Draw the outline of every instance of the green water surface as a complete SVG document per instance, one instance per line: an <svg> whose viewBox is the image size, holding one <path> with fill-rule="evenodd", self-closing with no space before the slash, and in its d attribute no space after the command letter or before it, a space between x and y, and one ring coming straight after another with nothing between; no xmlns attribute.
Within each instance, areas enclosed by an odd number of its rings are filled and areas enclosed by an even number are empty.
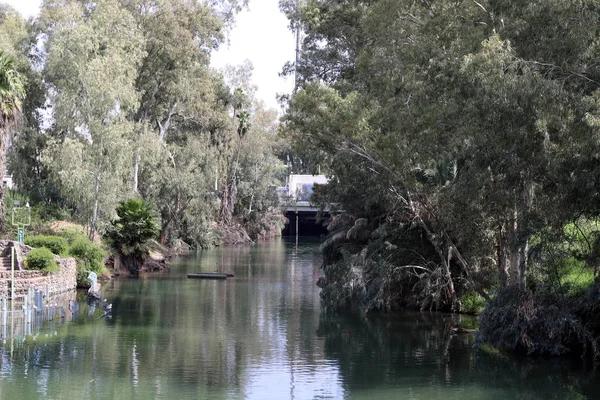
<svg viewBox="0 0 600 400"><path fill-rule="evenodd" d="M394 316L359 318L324 318L319 311L319 290L315 283L321 274L317 240L303 240L297 247L293 241L282 239L244 247L227 247L198 253L177 261L168 274L137 279L117 279L103 286L103 295L113 306L113 319L85 316L73 322L48 327L48 333L0 344L0 399L394 399L444 400L503 399L600 399L600 382L594 368L576 360L521 360L509 357L498 357L473 351L471 335L450 335L450 328L456 323L473 323L466 317L427 313L406 313ZM224 281L186 279L188 273L216 270L235 273L235 278Z"/></svg>

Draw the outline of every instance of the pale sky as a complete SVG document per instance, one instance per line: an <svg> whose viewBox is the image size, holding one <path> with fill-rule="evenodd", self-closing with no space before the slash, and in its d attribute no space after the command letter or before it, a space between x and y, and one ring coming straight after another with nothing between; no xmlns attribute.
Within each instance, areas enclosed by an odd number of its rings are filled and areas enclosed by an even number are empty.
<svg viewBox="0 0 600 400"><path fill-rule="evenodd" d="M235 65L241 64L247 59L251 61L254 67L253 83L258 87L257 97L263 100L267 106L279 109L275 98L276 94L291 93L293 86L293 78L283 79L277 76L286 61L293 61L295 54L295 41L292 32L288 30L286 17L278 11L278 0L250 0L250 10L242 12L236 19L236 24L229 37L230 45L225 45L213 56L212 65L217 68L221 68L228 64ZM38 15L41 0L0 0L0 2L10 4L27 17Z"/></svg>

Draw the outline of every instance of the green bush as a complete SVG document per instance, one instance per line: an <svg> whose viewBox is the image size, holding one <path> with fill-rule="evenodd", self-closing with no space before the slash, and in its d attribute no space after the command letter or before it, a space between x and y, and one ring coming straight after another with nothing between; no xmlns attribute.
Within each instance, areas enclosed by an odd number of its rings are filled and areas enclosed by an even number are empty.
<svg viewBox="0 0 600 400"><path fill-rule="evenodd" d="M559 272L560 274L560 282L563 287L563 291L571 295L580 295L584 293L588 287L590 287L594 282L595 277L593 268L586 266L584 261L577 260L572 257L563 261L562 266Z"/></svg>
<svg viewBox="0 0 600 400"><path fill-rule="evenodd" d="M138 258L144 258L148 253L148 243L159 234L159 230L158 215L152 208L151 204L139 198L134 198L119 202L116 208L118 219L111 222L111 226L108 229L106 236L110 241L113 248L123 255Z"/></svg>
<svg viewBox="0 0 600 400"><path fill-rule="evenodd" d="M93 243L89 239L80 236L74 239L69 250L69 255L77 259L77 282L78 286L84 286L89 285L89 281L87 279L88 271L93 271L99 276L108 273L104 265L104 260L106 253L103 249Z"/></svg>
<svg viewBox="0 0 600 400"><path fill-rule="evenodd" d="M67 253L68 243L66 239L62 237L56 236L52 236L41 235L29 237L25 240L25 244L35 248L47 248L53 253L57 255L64 255Z"/></svg>
<svg viewBox="0 0 600 400"><path fill-rule="evenodd" d="M31 270L39 270L47 272L54 272L58 271L58 266L54 259L53 253L47 248L42 247L31 250L27 255L27 268Z"/></svg>
<svg viewBox="0 0 600 400"><path fill-rule="evenodd" d="M514 285L502 289L488 302L485 309L480 315L480 329L476 339L476 346L490 345L500 350L514 351L531 355L546 355L557 356L567 354L575 356L582 356L589 351L596 357L598 351L593 325L589 323L581 313L584 308L564 295L550 294L538 294ZM581 304L586 305L591 303L590 310L598 306L585 297Z"/></svg>
<svg viewBox="0 0 600 400"><path fill-rule="evenodd" d="M475 314L475 315L479 314L484 310L485 306L485 299L477 293L473 291L470 291L461 296L461 312L468 314Z"/></svg>
<svg viewBox="0 0 600 400"><path fill-rule="evenodd" d="M77 229L71 228L67 228L65 229L61 229L57 234L62 237L66 239L69 245L72 245L76 240L81 239L87 239L87 238L86 234L82 231Z"/></svg>

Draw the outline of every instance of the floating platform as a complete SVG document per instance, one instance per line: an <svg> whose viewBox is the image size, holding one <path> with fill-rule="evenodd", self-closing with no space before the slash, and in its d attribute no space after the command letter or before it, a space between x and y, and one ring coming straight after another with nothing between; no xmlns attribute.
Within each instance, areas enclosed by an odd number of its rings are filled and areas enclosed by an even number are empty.
<svg viewBox="0 0 600 400"><path fill-rule="evenodd" d="M193 274L188 274L187 277L191 279L226 279L230 277L234 277L234 274L228 273L191 273Z"/></svg>

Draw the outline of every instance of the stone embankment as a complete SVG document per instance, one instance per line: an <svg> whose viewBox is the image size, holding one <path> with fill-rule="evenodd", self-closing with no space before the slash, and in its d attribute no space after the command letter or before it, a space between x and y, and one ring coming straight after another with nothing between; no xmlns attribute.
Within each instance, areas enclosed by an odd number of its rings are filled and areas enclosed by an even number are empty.
<svg viewBox="0 0 600 400"><path fill-rule="evenodd" d="M16 255L15 260L15 269L14 273L15 281L15 296L20 297L26 295L29 288L46 292L47 289L51 295L66 292L76 288L76 260L72 258L61 258L55 255L55 259L60 269L54 273L50 273L34 270L28 270L24 269L24 258L33 248L16 242L5 240L0 240L0 258L4 261L1 263L0 276L0 298L10 297L11 293L10 248L14 246Z"/></svg>

